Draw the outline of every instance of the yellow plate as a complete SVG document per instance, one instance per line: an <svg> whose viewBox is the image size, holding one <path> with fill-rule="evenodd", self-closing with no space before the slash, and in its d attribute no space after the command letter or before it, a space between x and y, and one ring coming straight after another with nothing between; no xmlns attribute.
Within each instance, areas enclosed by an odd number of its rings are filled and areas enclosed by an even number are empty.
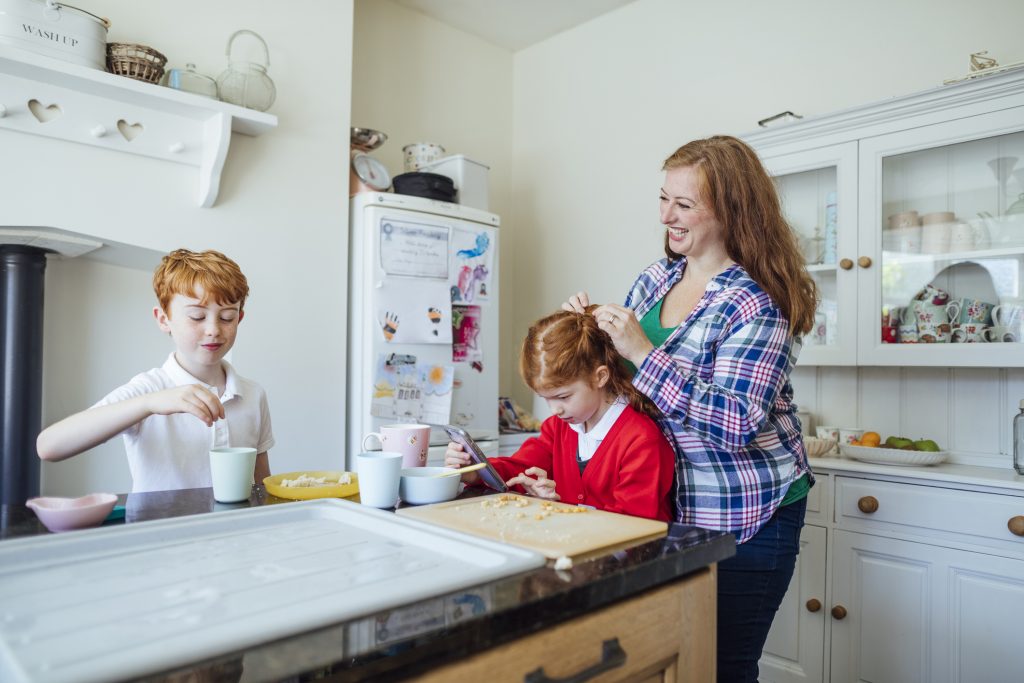
<svg viewBox="0 0 1024 683"><path fill-rule="evenodd" d="M358 493L358 479L355 473L348 473L352 483L347 484L321 485L314 486L288 487L282 485L283 479L295 479L302 475L314 478L325 477L336 482L343 473L339 471L304 471L273 475L265 478L263 482L267 492L277 497L298 500L305 500L323 498L343 498L352 496Z"/></svg>

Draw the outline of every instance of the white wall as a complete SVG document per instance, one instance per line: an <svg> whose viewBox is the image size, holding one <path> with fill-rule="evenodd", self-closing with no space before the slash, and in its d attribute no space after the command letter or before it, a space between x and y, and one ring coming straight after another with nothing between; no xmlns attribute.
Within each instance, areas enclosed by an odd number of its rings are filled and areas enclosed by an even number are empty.
<svg viewBox="0 0 1024 683"><path fill-rule="evenodd" d="M388 0L356 0L352 92L352 125L380 130L390 136L387 142L372 154L386 164L393 175L403 172L403 146L413 142L433 142L441 144L448 154L460 154L490 166L489 210L501 216L499 264L502 280L500 300L501 356L518 343L517 334L510 333L509 314L518 295L507 274L519 265L508 245L518 230L509 198L512 150L512 53ZM501 366L501 387L509 386L516 368L506 363ZM499 359L483 359L484 363L499 363Z"/></svg>
<svg viewBox="0 0 1024 683"><path fill-rule="evenodd" d="M660 164L678 146L691 139L717 133L740 135L756 128L756 121L784 110L813 115L939 86L944 79L967 73L969 53L986 48L1003 63L1024 59L1019 30L1024 23L1024 4L1016 0L985 0L970 4L916 0L845 3L813 1L684 3L673 0L638 1L515 54L512 215L516 231L503 243L517 267L504 270L503 286L517 294L507 311L506 339L521 335L531 321L552 310L572 292L587 288L595 301L621 301L638 270L661 255L662 233L658 222L656 196L661 183ZM926 369L798 369L795 380L798 401L829 423L929 436L959 452L963 462L1008 465L1009 421L1024 390L1019 371ZM516 383L512 393L528 406L529 390ZM504 354L507 365L515 362L512 352Z"/></svg>
<svg viewBox="0 0 1024 683"><path fill-rule="evenodd" d="M350 99L352 0L307 0L291 3L172 1L89 0L88 10L111 18L110 40L149 44L167 55L171 67L194 61L200 72L216 76L226 65L224 50L228 37L238 28L250 28L267 40L278 99L269 112L279 117L279 126L258 139L233 134L216 206L204 210L195 205L197 174L196 168L18 133L0 131L0 224L53 226L164 252L179 247L222 250L238 262L250 281L251 294L232 359L241 373L260 382L268 391L277 445L270 453L273 471L334 468L343 462L347 243L347 160ZM44 425L84 407L136 373L162 363L171 347L152 321L151 272L82 262L52 261L48 269L44 349ZM44 492L52 494L74 494L97 490L127 491L130 480L119 439L70 461L44 467Z"/></svg>

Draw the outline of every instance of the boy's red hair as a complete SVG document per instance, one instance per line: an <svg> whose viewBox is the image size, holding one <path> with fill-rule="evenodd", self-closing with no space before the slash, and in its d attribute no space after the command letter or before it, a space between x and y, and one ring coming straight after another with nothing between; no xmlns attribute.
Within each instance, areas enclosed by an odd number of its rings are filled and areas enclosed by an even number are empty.
<svg viewBox="0 0 1024 683"><path fill-rule="evenodd" d="M219 305L238 303L240 313L249 292L247 280L237 264L220 252L211 250L196 253L186 249L178 249L164 256L153 277L153 287L161 308L166 314L170 315L169 303L176 294L196 298L196 287L200 286L205 294L200 304L205 305L211 298Z"/></svg>
<svg viewBox="0 0 1024 683"><path fill-rule="evenodd" d="M610 337L600 329L592 313L596 306L592 305L583 314L565 311L560 311L539 320L532 325L524 341L520 358L520 372L527 385L535 391L566 385L581 379L589 383L596 369L603 365L609 369L609 380L605 387L611 395L625 397L634 409L656 419L660 417L660 412L654 404L634 387L622 356L618 354Z"/></svg>

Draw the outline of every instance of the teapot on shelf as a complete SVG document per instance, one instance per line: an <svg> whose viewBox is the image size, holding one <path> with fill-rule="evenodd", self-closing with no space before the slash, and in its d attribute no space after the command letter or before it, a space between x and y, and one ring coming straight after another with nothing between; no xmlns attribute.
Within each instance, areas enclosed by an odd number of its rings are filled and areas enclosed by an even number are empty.
<svg viewBox="0 0 1024 683"><path fill-rule="evenodd" d="M217 84L221 100L259 111L266 111L273 103L276 97L276 87L266 72L269 65L269 50L265 41L257 33L243 28L230 35L226 51L229 63L228 68L217 77ZM232 58L232 44L240 35L250 35L262 44L263 62L240 61Z"/></svg>

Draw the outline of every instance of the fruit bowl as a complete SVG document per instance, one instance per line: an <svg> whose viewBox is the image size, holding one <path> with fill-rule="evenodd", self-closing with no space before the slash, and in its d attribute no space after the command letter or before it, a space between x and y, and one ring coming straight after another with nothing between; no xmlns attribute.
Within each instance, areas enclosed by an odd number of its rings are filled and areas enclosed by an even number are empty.
<svg viewBox="0 0 1024 683"><path fill-rule="evenodd" d="M948 451L921 451L896 449L881 447L870 447L841 444L840 451L842 455L859 461L877 464L908 466L921 466L938 464L946 460L948 456Z"/></svg>
<svg viewBox="0 0 1024 683"><path fill-rule="evenodd" d="M835 441L831 439L807 436L803 438L806 455L809 458L817 458L824 457L833 451L836 445Z"/></svg>

